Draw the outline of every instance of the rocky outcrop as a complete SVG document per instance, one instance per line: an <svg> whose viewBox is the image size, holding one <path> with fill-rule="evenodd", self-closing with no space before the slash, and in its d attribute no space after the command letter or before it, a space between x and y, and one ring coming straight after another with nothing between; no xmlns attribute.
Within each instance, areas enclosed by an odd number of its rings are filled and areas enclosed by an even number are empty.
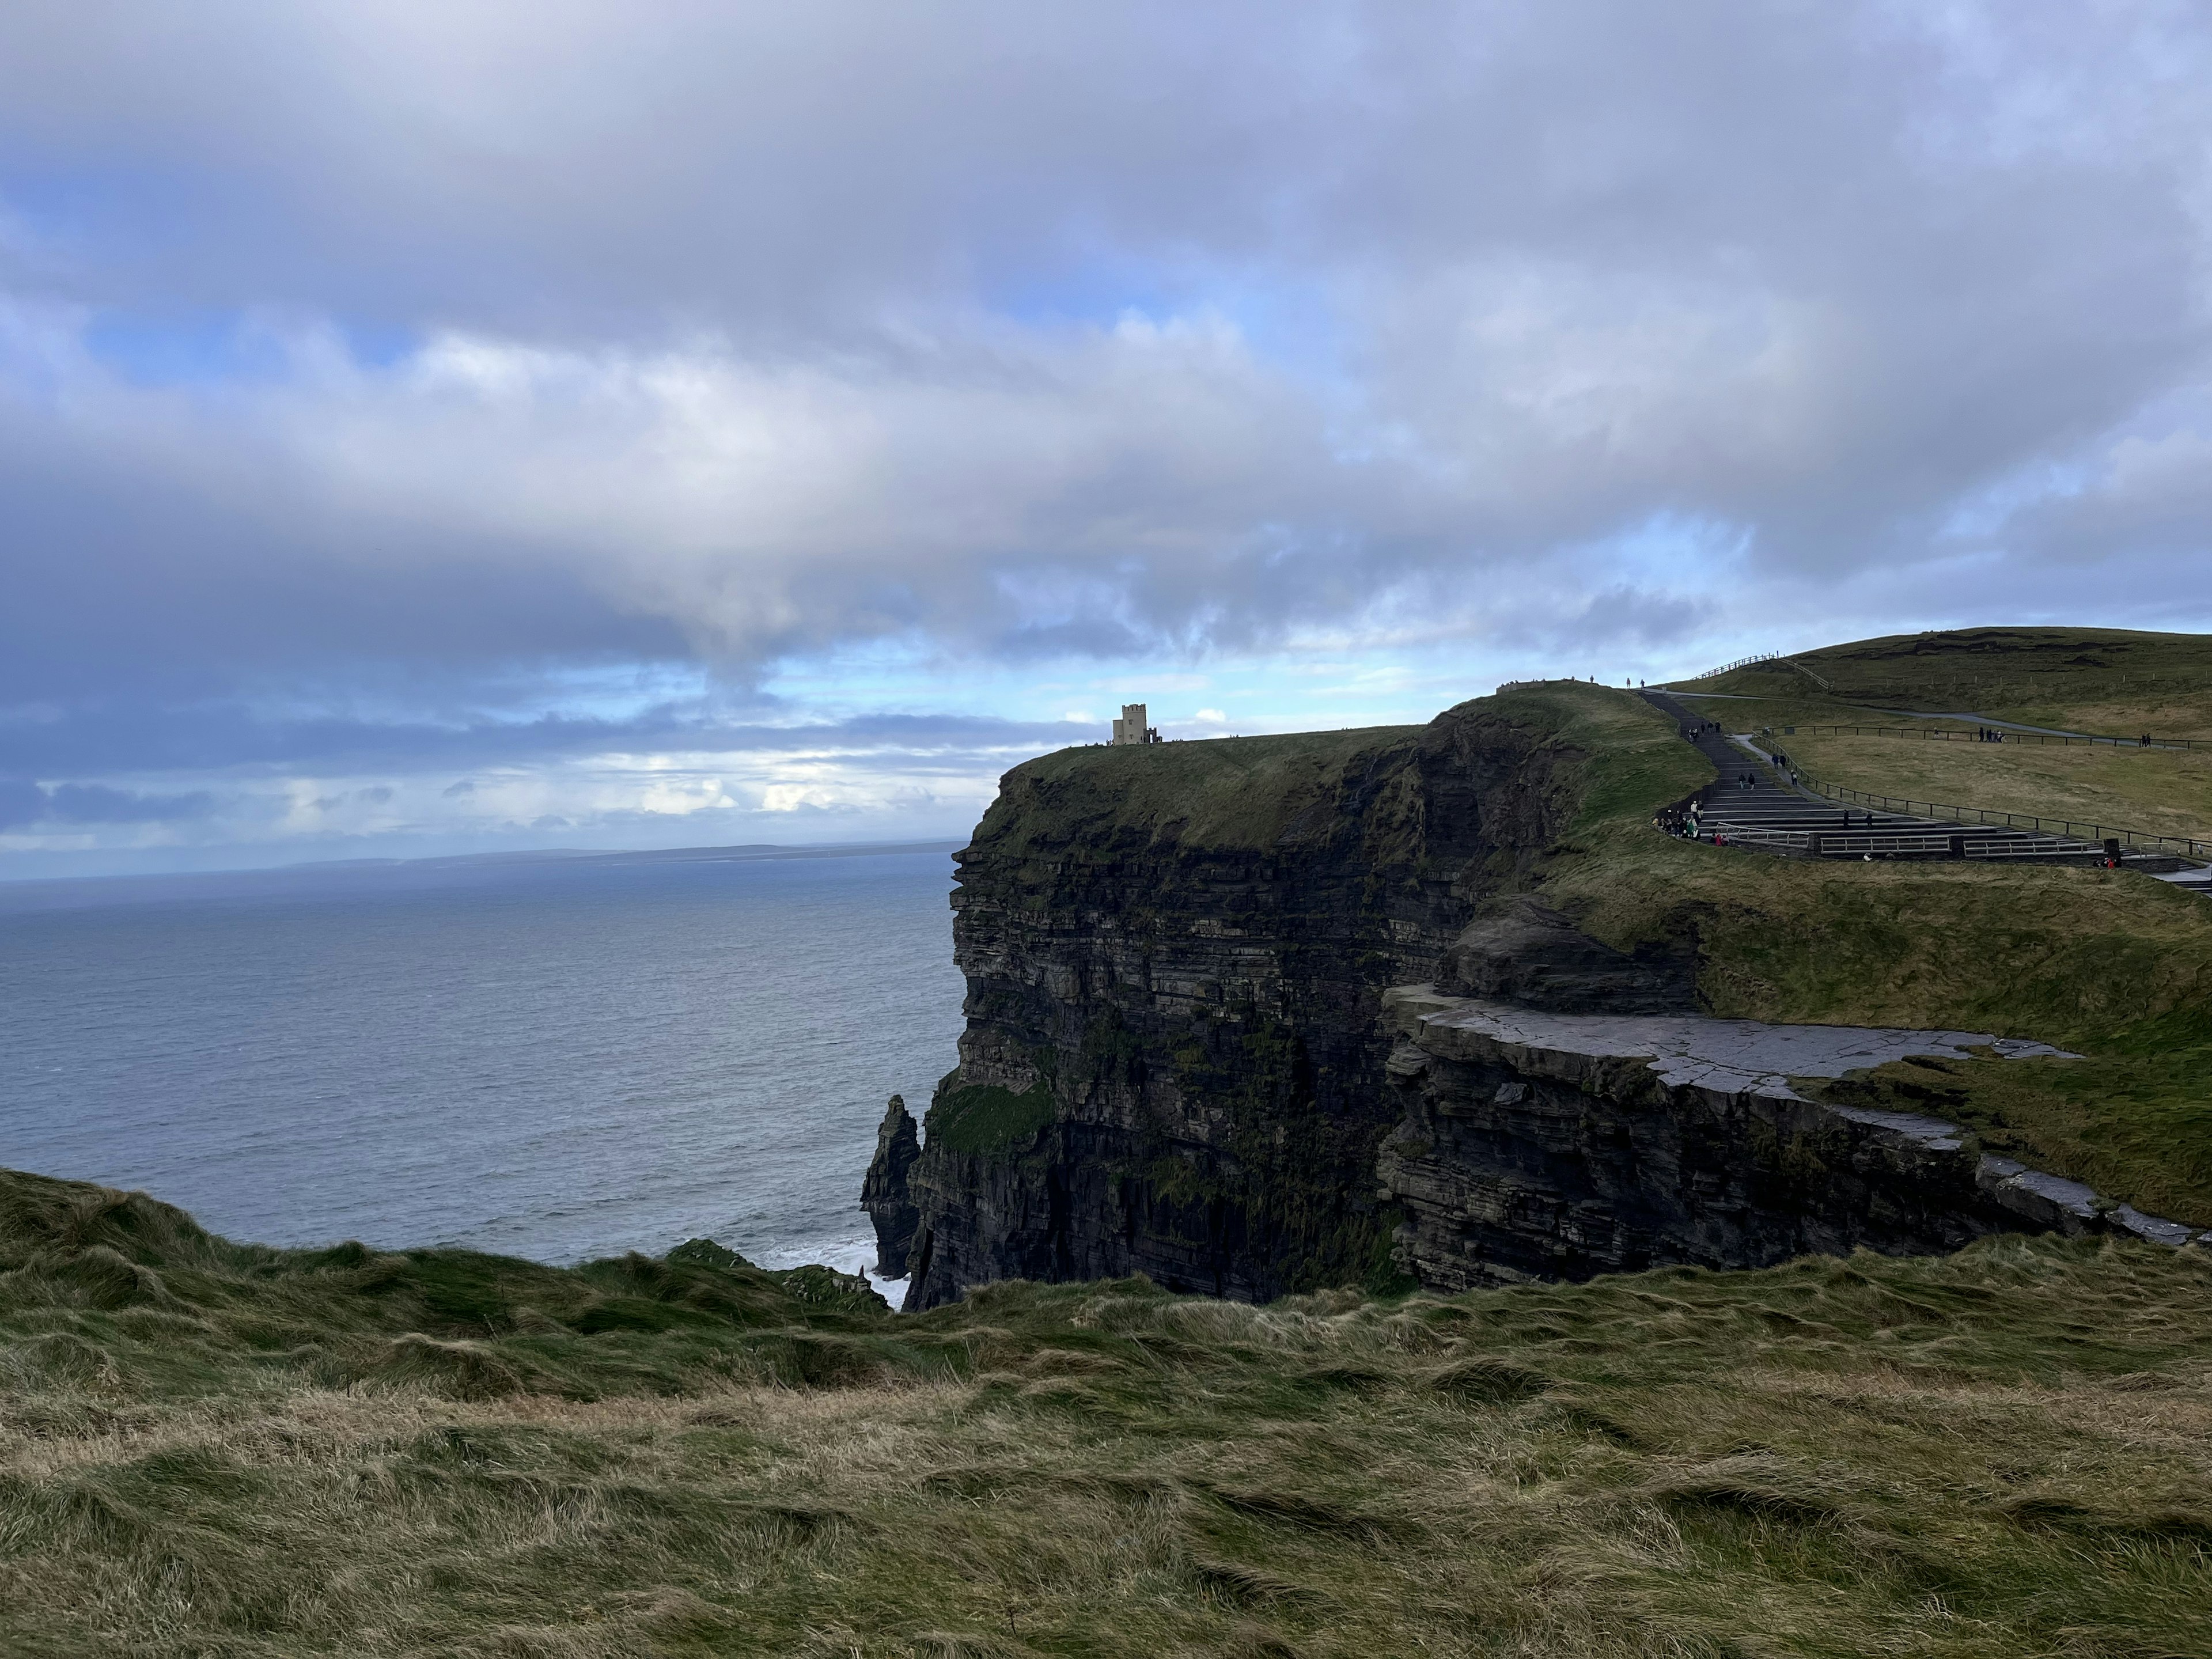
<svg viewBox="0 0 2212 1659"><path fill-rule="evenodd" d="M909 1192L908 1174L921 1152L917 1127L901 1095L891 1095L879 1132L877 1147L864 1181L862 1206L871 1216L878 1240L877 1276L892 1280L908 1276L910 1254L919 1224L919 1215Z"/></svg>
<svg viewBox="0 0 2212 1659"><path fill-rule="evenodd" d="M1494 705L1464 705L1424 727L1061 752L1014 769L958 864L955 953L969 984L959 1068L939 1088L906 1188L920 1216L907 1306L926 1309L1000 1277L1062 1279L1143 1273L1171 1287L1248 1299L1387 1275L1395 1216L1375 1196L1375 1150L1401 1115L1385 1080L1380 999L1387 987L1433 975L1440 956L1549 854L1576 807L1577 752L1544 727L1518 724ZM1617 965L1566 950L1561 975L1586 990ZM1632 968L1668 996L1680 988L1659 965ZM1572 932L1534 912L1529 926Z"/></svg>
<svg viewBox="0 0 2212 1659"><path fill-rule="evenodd" d="M1396 988L1385 1000L1385 1024L1396 1039L1386 1068L1405 1105L1405 1119L1378 1150L1380 1195L1404 1210L1396 1259L1425 1286L1450 1290L1534 1279L1571 1279L1675 1262L1723 1267L1763 1266L1808 1253L1948 1251L1991 1231L2115 1229L2170 1244L2187 1242L2191 1230L2101 1201L2087 1187L1981 1152L1960 1127L1936 1118L1813 1102L1791 1088L1790 1078L1836 1078L1911 1055L1962 1057L1978 1046L2004 1058L2059 1053L2041 1044L1973 1033L1771 1024L1686 1015L1563 1014L1487 999L1447 995L1427 985Z"/></svg>
<svg viewBox="0 0 2212 1659"><path fill-rule="evenodd" d="M1692 1012L1697 1009L1696 980L1698 963L1692 940L1680 940L1650 945L1632 954L1620 951L1579 931L1567 917L1529 894L1505 896L1470 925L1443 955L1436 988L1451 995L1504 999L1559 1012L1636 1014Z"/></svg>

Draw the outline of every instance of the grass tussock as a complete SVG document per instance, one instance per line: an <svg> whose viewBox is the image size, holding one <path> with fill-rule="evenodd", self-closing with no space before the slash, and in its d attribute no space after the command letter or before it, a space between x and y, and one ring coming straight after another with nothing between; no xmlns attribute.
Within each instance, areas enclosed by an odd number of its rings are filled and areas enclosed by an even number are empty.
<svg viewBox="0 0 2212 1659"><path fill-rule="evenodd" d="M997 1286L927 1316L898 1317L835 1274L769 1275L711 1248L568 1270L441 1253L281 1252L229 1245L146 1199L3 1175L0 1206L0 1652L49 1655L1291 1655L2191 1654L2211 1650L2212 1261L2148 1247L2001 1239L1946 1260L1826 1259L1737 1275L1677 1269L1583 1285L1381 1301L1340 1291L1257 1308L1168 1296L1145 1282ZM669 1310L581 1328L612 1297ZM162 1297L123 1290L114 1260L160 1276Z"/></svg>

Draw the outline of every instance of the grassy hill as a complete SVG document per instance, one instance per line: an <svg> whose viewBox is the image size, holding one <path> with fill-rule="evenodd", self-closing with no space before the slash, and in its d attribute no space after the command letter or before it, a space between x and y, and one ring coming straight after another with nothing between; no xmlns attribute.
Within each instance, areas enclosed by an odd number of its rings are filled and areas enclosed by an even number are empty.
<svg viewBox="0 0 2212 1659"><path fill-rule="evenodd" d="M1705 680L1680 683L1685 690L1767 699L1785 723L1863 718L1868 710L1886 708L1974 713L2031 724L2104 734L2212 738L2212 639L2199 635L2093 629L1985 628L1883 637L1797 653L1798 669L1780 662L1761 664Z"/></svg>
<svg viewBox="0 0 2212 1659"><path fill-rule="evenodd" d="M1586 1285L1378 1302L1343 1291L1256 1308L1164 1295L1142 1281L995 1288L933 1314L897 1317L832 1273L766 1274L709 1246L567 1270L456 1252L277 1251L228 1244L144 1197L0 1173L0 1652L28 1655L1261 1655L2193 1654L2212 1650L2212 1524L2202 1455L2212 1431L2212 1261L2151 1247L1998 1239L1949 1259L1811 1261L1748 1274L1671 1270Z"/></svg>

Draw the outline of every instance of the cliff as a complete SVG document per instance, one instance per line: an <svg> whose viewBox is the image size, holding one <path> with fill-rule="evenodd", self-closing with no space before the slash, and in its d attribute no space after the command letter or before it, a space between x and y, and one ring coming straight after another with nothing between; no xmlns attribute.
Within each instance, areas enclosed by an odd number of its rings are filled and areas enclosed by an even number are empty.
<svg viewBox="0 0 2212 1659"><path fill-rule="evenodd" d="M918 1214L908 1307L930 1308L996 1279L1068 1279L1144 1273L1169 1287L1255 1300L1317 1285L1387 1279L1396 1213L1374 1195L1375 1152L1400 1111L1383 1079L1382 991L1429 976L1460 934L1498 896L1530 878L1580 805L1586 756L1538 706L1505 699L1460 706L1421 727L1060 752L1014 769L959 860L954 945L969 985L959 1066L939 1085L928 1112L927 1146L902 1185L872 1174L879 1230L902 1200ZM1661 975L1686 996L1689 974Z"/></svg>
<svg viewBox="0 0 2212 1659"><path fill-rule="evenodd" d="M1998 1231L2115 1232L2168 1245L2187 1243L2197 1230L2102 1200L2091 1188L1985 1152L1961 1126L1934 1116L1811 1100L1790 1079L1838 1079L1905 1059L1963 1059L1980 1049L2000 1060L2080 1059L2043 1044L1975 1033L1720 1020L1697 1015L1565 1014L1408 986L1386 995L1386 1017L1397 1041L1386 1066L1407 1115L1377 1155L1380 1187L1409 1217L1400 1234L1400 1261L1427 1288L1455 1290L1535 1279L1576 1279L1680 1262L1711 1267L1760 1267L1811 1253L1943 1253Z"/></svg>
<svg viewBox="0 0 2212 1659"><path fill-rule="evenodd" d="M1330 1285L1463 1286L1525 1276L1574 1278L1665 1262L1748 1267L1806 1251L1944 1251L1993 1230L2100 1228L2136 1216L2168 1243L2212 1223L2212 1133L2198 1087L2212 971L2212 909L2156 882L2118 872L1960 866L1813 865L1678 842L1655 829L1651 815L1712 775L1671 721L1624 692L1556 683L1459 706L1423 727L1059 753L1015 769L959 861L955 952L969 984L960 1065L935 1091L921 1153L892 1121L869 1187L886 1264L910 1238L908 1309L935 1307L994 1279L1079 1280L1141 1273L1173 1289L1252 1300ZM1727 1088L1671 1084L1650 1054L1577 1050L1567 1030L1483 1052L1471 1030L1405 1022L1406 987L1477 1007L1557 1016L1865 1029L1828 1059Z"/></svg>

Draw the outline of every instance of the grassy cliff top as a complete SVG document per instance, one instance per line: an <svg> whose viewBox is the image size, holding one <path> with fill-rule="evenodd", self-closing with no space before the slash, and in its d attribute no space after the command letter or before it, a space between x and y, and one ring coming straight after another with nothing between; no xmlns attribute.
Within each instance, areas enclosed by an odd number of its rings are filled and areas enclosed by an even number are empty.
<svg viewBox="0 0 2212 1659"><path fill-rule="evenodd" d="M1616 797L1633 808L1649 786L1680 796L1710 775L1696 756L1674 741L1673 724L1632 693L1581 682L1559 681L1513 687L1448 710L1430 723L1123 747L1093 745L1061 750L1022 764L1005 775L999 796L977 828L974 842L1010 851L1061 848L1083 841L1104 848L1115 839L1168 837L1193 847L1251 849L1296 842L1328 825L1353 800L1402 780L1428 733L1468 717L1514 728L1526 742L1590 760L1591 810L1611 811Z"/></svg>
<svg viewBox="0 0 2212 1659"><path fill-rule="evenodd" d="M1908 1067L1853 1085L1880 1103L1965 1121L1990 1145L2155 1213L2212 1227L2212 903L2132 872L1988 864L1812 862L1675 841L1652 827L1651 813L1710 781L1712 771L1662 712L1623 690L1565 681L1516 687L1447 712L1431 728L1398 727L1137 748L1067 750L1015 769L976 841L1016 850L1086 848L1109 854L1121 837L1179 836L1186 845L1267 848L1334 821L1351 793L1407 787L1424 740L1510 730L1515 752L1536 757L1577 803L1569 832L1555 844L1528 848L1504 879L1536 890L1598 936L1624 948L1661 939L1694 942L1702 998L1716 1015L1781 1021L1949 1029L2040 1039L2086 1054L2086 1062L1960 1062L1948 1071ZM2193 756L1952 744L1869 738L1848 771L1856 787L1922 794L1939 781L1916 770L1881 771L1883 757L1931 757L1967 769L2012 768L2009 793L1954 781L1968 802L2033 811L2032 769L2044 768L2058 810L2112 799L2082 793L2137 779L2136 819L2191 810L2199 785Z"/></svg>
<svg viewBox="0 0 2212 1659"><path fill-rule="evenodd" d="M450 1252L281 1251L227 1244L146 1199L0 1172L0 1650L28 1655L419 1656L1210 1656L1522 1653L1637 1659L1663 1653L2174 1654L2212 1651L2212 1525L2200 1455L2212 1431L2212 1261L2148 1246L1998 1239L1950 1258L1812 1260L1744 1274L1673 1269L1595 1283L1377 1302L1346 1291L1256 1308L1168 1295L1143 1282L991 1287L957 1307L896 1317L832 1276L769 1275L708 1249L567 1270Z"/></svg>
<svg viewBox="0 0 2212 1659"><path fill-rule="evenodd" d="M1411 758L1422 726L1379 727L1126 746L1095 745L1061 750L1016 767L1003 778L1000 795L979 825L974 840L1012 849L1029 845L1056 845L1107 829L1149 839L1168 830L1191 844L1254 848L1273 844L1305 814L1333 811L1346 781L1402 765Z"/></svg>

